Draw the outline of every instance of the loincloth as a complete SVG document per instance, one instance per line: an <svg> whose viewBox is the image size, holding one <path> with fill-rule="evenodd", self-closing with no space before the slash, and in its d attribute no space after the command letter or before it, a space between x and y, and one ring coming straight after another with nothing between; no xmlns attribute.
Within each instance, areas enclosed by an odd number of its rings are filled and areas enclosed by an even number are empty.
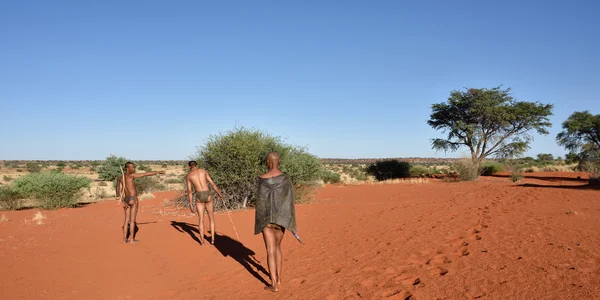
<svg viewBox="0 0 600 300"><path fill-rule="evenodd" d="M133 201L135 202L137 200L137 196L129 196L125 197L125 198L123 202L128 205L131 205L130 202Z"/></svg>
<svg viewBox="0 0 600 300"><path fill-rule="evenodd" d="M196 193L195 202L207 203L209 202L210 192L211 191L208 190L204 191L197 191Z"/></svg>

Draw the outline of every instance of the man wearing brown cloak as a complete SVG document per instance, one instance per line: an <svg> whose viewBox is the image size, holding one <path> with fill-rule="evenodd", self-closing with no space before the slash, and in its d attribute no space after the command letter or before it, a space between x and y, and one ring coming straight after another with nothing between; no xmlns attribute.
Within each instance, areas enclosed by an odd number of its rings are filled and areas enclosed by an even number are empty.
<svg viewBox="0 0 600 300"><path fill-rule="evenodd" d="M267 166L269 171L258 178L258 196L256 201L255 220L255 235L262 232L266 248L268 266L271 279L271 285L264 288L276 293L281 282L282 257L281 244L286 229L293 232L296 231L296 222L293 191L293 186L290 176L280 171L279 166L280 159L277 152L270 152L267 157Z"/></svg>

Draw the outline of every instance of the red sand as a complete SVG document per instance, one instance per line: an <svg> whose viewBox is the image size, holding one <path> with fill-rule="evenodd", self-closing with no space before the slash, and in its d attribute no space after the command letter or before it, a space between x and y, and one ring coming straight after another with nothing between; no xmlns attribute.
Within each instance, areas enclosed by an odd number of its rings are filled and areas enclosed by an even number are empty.
<svg viewBox="0 0 600 300"><path fill-rule="evenodd" d="M306 243L302 246L288 233L284 240L283 284L278 295L265 291L261 281L269 278L259 268L266 267L264 244L260 235L253 236L254 214L252 210L231 213L244 246L236 244L234 232L226 214L217 215L217 232L222 235L215 246L201 246L187 233L172 226L172 222L195 223L194 217L185 211L166 208L161 202L174 193L156 193L157 199L142 202L138 219L140 244L126 245L121 243L122 210L115 207L115 200L92 204L81 208L42 212L47 217L41 226L31 220L38 209L3 213L10 221L0 223L0 289L3 299L357 299L403 299L410 295L416 299L597 299L600 292L600 191L580 186L582 182L567 179L578 175L551 173L552 177L565 179L526 179L527 186L515 186L505 178L486 177L475 183L447 183L439 181L419 185L401 184L349 186L328 186L318 191L314 204L297 206L299 234Z"/></svg>

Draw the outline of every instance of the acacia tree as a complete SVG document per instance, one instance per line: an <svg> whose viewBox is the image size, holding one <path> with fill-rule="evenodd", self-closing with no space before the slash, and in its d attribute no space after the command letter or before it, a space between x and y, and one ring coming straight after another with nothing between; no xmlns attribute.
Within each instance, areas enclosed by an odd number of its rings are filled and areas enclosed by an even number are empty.
<svg viewBox="0 0 600 300"><path fill-rule="evenodd" d="M579 153L579 157L582 159L592 159L600 157L600 114L596 115L591 114L589 111L582 111L580 112L574 112L567 120L562 123L563 130L556 137L558 144L564 147L573 153Z"/></svg>
<svg viewBox="0 0 600 300"><path fill-rule="evenodd" d="M432 138L432 148L436 150L455 151L462 147L467 147L470 151L472 161L475 167L479 167L484 159L492 156L508 158L523 154L529 148L529 144L533 139L530 133L534 131L545 136L549 133L547 128L551 126L549 118L552 114L553 105L536 102L517 101L510 94L510 88L506 89L496 88L489 89L483 88L479 89L471 88L464 91L452 90L446 103L432 104L432 111L428 124L435 129L447 133L447 138Z"/></svg>

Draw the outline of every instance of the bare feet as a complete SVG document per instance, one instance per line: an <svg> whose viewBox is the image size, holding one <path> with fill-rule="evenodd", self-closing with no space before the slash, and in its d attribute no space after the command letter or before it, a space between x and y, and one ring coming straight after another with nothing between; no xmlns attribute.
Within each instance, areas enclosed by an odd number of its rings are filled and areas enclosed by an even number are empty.
<svg viewBox="0 0 600 300"><path fill-rule="evenodd" d="M214 245L214 237L211 237L211 244Z"/></svg>
<svg viewBox="0 0 600 300"><path fill-rule="evenodd" d="M129 240L125 239L124 238L123 243L128 243L128 241Z"/></svg>
<svg viewBox="0 0 600 300"><path fill-rule="evenodd" d="M139 241L138 240L132 239L131 241L130 239L128 243L139 243Z"/></svg>
<svg viewBox="0 0 600 300"><path fill-rule="evenodd" d="M279 291L277 287L273 286L267 286L263 289L273 292L277 292Z"/></svg>

